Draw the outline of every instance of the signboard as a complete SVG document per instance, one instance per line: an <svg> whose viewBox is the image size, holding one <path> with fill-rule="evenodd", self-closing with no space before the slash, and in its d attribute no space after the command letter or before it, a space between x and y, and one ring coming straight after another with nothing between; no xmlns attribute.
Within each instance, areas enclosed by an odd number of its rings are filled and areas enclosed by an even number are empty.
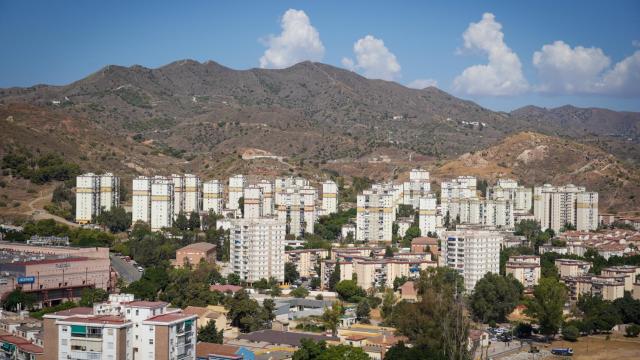
<svg viewBox="0 0 640 360"><path fill-rule="evenodd" d="M27 276L23 277L18 277L17 280L18 284L33 284L35 281L35 277L33 276Z"/></svg>

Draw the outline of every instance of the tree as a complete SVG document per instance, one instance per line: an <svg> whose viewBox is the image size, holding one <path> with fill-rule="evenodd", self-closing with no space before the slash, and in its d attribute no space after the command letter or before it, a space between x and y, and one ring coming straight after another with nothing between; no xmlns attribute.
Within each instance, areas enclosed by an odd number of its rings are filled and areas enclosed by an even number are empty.
<svg viewBox="0 0 640 360"><path fill-rule="evenodd" d="M197 342L204 342L222 344L223 342L223 330L218 331L216 325L215 321L209 321L206 325L198 330L197 337Z"/></svg>
<svg viewBox="0 0 640 360"><path fill-rule="evenodd" d="M330 276L328 284L329 288L331 291L335 291L335 289L337 285L340 281L341 276L340 271L340 266L338 262L336 262L334 269Z"/></svg>
<svg viewBox="0 0 640 360"><path fill-rule="evenodd" d="M579 337L580 333L578 328L572 325L567 326L563 327L562 331L562 335L565 340L570 341L577 341L578 337Z"/></svg>
<svg viewBox="0 0 640 360"><path fill-rule="evenodd" d="M470 355L467 348L469 321L465 315L464 300L462 289L464 289L464 282L461 276L453 269L441 267L428 269L422 273L416 285L421 298L419 302L411 303L401 301L393 309L390 319L385 321L396 328L400 334L407 336L414 346L430 349L429 359L453 359L457 360L470 359Z"/></svg>
<svg viewBox="0 0 640 360"><path fill-rule="evenodd" d="M101 225L107 227L112 233L116 233L126 231L131 225L131 214L127 213L124 208L120 207L115 207L108 211L102 211L96 218L96 222Z"/></svg>
<svg viewBox="0 0 640 360"><path fill-rule="evenodd" d="M325 309L321 317L322 321L327 329L331 329L332 333L332 336L336 336L337 332L337 328L340 322L340 318L344 312L344 308L342 306L339 302L334 302L331 308L325 308Z"/></svg>
<svg viewBox="0 0 640 360"><path fill-rule="evenodd" d="M491 273L487 273L484 277L477 282L470 300L470 308L475 318L485 323L492 320L498 322L506 321L506 316L511 313L522 296L523 290L522 284L512 276L504 277L500 275Z"/></svg>
<svg viewBox="0 0 640 360"><path fill-rule="evenodd" d="M394 305L397 299L394 293L391 289L386 289L384 293L382 302L381 313L382 317L386 320L389 319L392 314L393 308Z"/></svg>
<svg viewBox="0 0 640 360"><path fill-rule="evenodd" d="M323 352L326 351L326 342L322 341L316 342L311 339L305 338L300 339L300 346L297 351L294 352L292 359L295 360L313 360L318 359Z"/></svg>
<svg viewBox="0 0 640 360"><path fill-rule="evenodd" d="M617 309L612 302L603 300L600 295L585 294L580 296L576 305L579 310L583 312L583 317L582 321L584 325L584 329L586 333L599 332L609 332L617 324L621 322L621 316Z"/></svg>
<svg viewBox="0 0 640 360"><path fill-rule="evenodd" d="M362 298L360 302L358 304L356 308L356 316L358 320L362 323L368 324L369 322L370 315L371 309L369 302L367 298Z"/></svg>
<svg viewBox="0 0 640 360"><path fill-rule="evenodd" d="M391 246L386 246L385 251L384 258L393 258L394 254L393 249L392 250Z"/></svg>
<svg viewBox="0 0 640 360"><path fill-rule="evenodd" d="M292 283L296 282L299 278L299 273L295 264L290 262L286 262L284 268L284 281L287 283Z"/></svg>
<svg viewBox="0 0 640 360"><path fill-rule="evenodd" d="M541 278L539 284L534 287L534 297L528 303L525 313L531 317L535 318L540 327L540 332L546 336L554 336L558 331L563 319L563 309L567 298L566 289L564 285L554 278Z"/></svg>
<svg viewBox="0 0 640 360"><path fill-rule="evenodd" d="M242 217L244 217L244 210L245 212L244 205L244 197L240 197L238 200L238 208L240 209Z"/></svg>
<svg viewBox="0 0 640 360"><path fill-rule="evenodd" d="M624 296L613 301L613 305L621 317L621 322L626 324L631 323L640 324L640 299L633 299L633 298L630 292L625 292Z"/></svg>
<svg viewBox="0 0 640 360"><path fill-rule="evenodd" d="M640 333L640 325L634 324L627 326L625 330L625 336L630 337L638 337L638 336Z"/></svg>
<svg viewBox="0 0 640 360"><path fill-rule="evenodd" d="M352 280L343 280L336 285L335 290L338 294L342 300L350 302L356 302L361 298L366 296L366 292L361 288L357 285L356 281Z"/></svg>
<svg viewBox="0 0 640 360"><path fill-rule="evenodd" d="M409 279L405 276L400 276L402 277L396 277L393 282L393 290L397 292L398 288L405 284L408 280Z"/></svg>
<svg viewBox="0 0 640 360"><path fill-rule="evenodd" d="M300 342L301 344L297 351L293 355L292 359L295 360L358 360L368 360L369 356L360 348L347 345L327 346L325 341L316 342L311 339L302 338Z"/></svg>
<svg viewBox="0 0 640 360"><path fill-rule="evenodd" d="M340 344L342 345L330 346L323 352L317 360L368 360L371 358L366 354L362 348L350 346L351 345L344 345Z"/></svg>
<svg viewBox="0 0 640 360"><path fill-rule="evenodd" d="M94 303L105 301L109 298L109 294L104 290L100 288L84 288L81 294L81 298L78 305L85 307L92 307Z"/></svg>
<svg viewBox="0 0 640 360"><path fill-rule="evenodd" d="M193 211L192 211L189 216L188 222L188 226L190 230L194 231L198 229L199 229L201 224L200 217L197 212Z"/></svg>
<svg viewBox="0 0 640 360"><path fill-rule="evenodd" d="M242 291L238 291L230 298L226 302L225 307L228 311L227 317L232 325L237 327L244 333L265 329L270 327L270 323L273 318L273 307L275 306L272 299L265 299L262 308L256 300L250 298L246 292Z"/></svg>
<svg viewBox="0 0 640 360"><path fill-rule="evenodd" d="M235 273L229 273L227 276L227 283L231 285L237 285L235 286L241 285L241 281L240 276Z"/></svg>
<svg viewBox="0 0 640 360"><path fill-rule="evenodd" d="M178 229L184 231L188 229L189 225L188 219L187 218L183 212L181 211L177 216L174 222L174 226Z"/></svg>
<svg viewBox="0 0 640 360"><path fill-rule="evenodd" d="M419 226L412 224L407 230L404 237L403 236L402 245L404 247L410 247L412 239L421 236L421 232Z"/></svg>
<svg viewBox="0 0 640 360"><path fill-rule="evenodd" d="M291 295L297 298L304 298L308 296L309 294L309 290L308 290L304 287L300 286L290 292Z"/></svg>
<svg viewBox="0 0 640 360"><path fill-rule="evenodd" d="M319 277L315 277L311 279L309 285L312 289L316 289L320 287L321 285L321 280Z"/></svg>
<svg viewBox="0 0 640 360"><path fill-rule="evenodd" d="M36 301L35 295L28 293L23 292L19 287L9 293L4 300L2 305L5 310L13 311L24 310L30 309Z"/></svg>
<svg viewBox="0 0 640 360"><path fill-rule="evenodd" d="M395 345L390 348L385 354L384 360L403 360L426 359L440 359L437 354L433 354L432 351L425 346L417 346L407 347L402 340Z"/></svg>

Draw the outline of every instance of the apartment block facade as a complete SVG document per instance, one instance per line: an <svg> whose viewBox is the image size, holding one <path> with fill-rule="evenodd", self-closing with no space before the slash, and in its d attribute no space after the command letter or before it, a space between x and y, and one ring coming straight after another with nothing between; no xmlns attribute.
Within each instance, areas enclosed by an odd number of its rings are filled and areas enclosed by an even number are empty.
<svg viewBox="0 0 640 360"><path fill-rule="evenodd" d="M321 214L325 216L334 213L338 212L338 188L337 184L333 181L329 180L322 183L322 205Z"/></svg>
<svg viewBox="0 0 640 360"><path fill-rule="evenodd" d="M596 230L598 227L598 194L594 192L587 192L584 187L578 187L572 184L557 187L548 184L538 187L534 187L534 218L540 223L542 230L551 229L558 233L567 224L575 226L577 230L582 231Z"/></svg>
<svg viewBox="0 0 640 360"><path fill-rule="evenodd" d="M216 214L222 214L224 206L224 183L219 180L211 180L203 183L202 186L202 207L203 211L207 212L212 211Z"/></svg>
<svg viewBox="0 0 640 360"><path fill-rule="evenodd" d="M233 176L228 179L228 198L227 209L235 210L239 209L239 201L243 194L243 190L247 183L247 178L243 175L239 174Z"/></svg>
<svg viewBox="0 0 640 360"><path fill-rule="evenodd" d="M471 292L474 288L476 283L487 273L499 273L500 263L500 246L503 240L503 236L498 231L476 230L463 230L461 231L447 231L443 233L441 244L442 244L441 254L445 265L458 271L463 277L466 290Z"/></svg>
<svg viewBox="0 0 640 360"><path fill-rule="evenodd" d="M420 198L427 196L430 192L430 177L428 171L421 169L412 169L409 174L409 181L403 183L402 188L403 199L401 204L413 206L414 209L418 209L420 200Z"/></svg>
<svg viewBox="0 0 640 360"><path fill-rule="evenodd" d="M119 199L120 179L112 174L108 173L98 175L91 173L87 173L76 177L76 212L75 216L76 222L83 224L91 223L95 217L99 215L102 211L108 211L119 205Z"/></svg>
<svg viewBox="0 0 640 360"><path fill-rule="evenodd" d="M356 237L356 241L369 242L390 242L392 239L392 226L396 216L395 204L393 195L381 189L371 190L366 190L361 194L357 196Z"/></svg>
<svg viewBox="0 0 640 360"><path fill-rule="evenodd" d="M238 275L244 281L252 283L261 279L268 279L272 277L281 282L284 281L285 239L285 223L274 218L262 218L260 219L236 219L231 221L230 238L230 256L231 270Z"/></svg>

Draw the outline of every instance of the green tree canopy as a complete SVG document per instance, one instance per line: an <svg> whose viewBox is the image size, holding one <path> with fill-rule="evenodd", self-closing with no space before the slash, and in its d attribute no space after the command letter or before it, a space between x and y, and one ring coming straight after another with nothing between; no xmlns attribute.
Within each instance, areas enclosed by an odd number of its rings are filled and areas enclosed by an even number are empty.
<svg viewBox="0 0 640 360"><path fill-rule="evenodd" d="M124 208L120 207L115 207L108 211L102 211L96 218L96 222L101 225L107 227L111 232L116 233L126 231L131 225L131 214L126 212Z"/></svg>
<svg viewBox="0 0 640 360"><path fill-rule="evenodd" d="M564 305L567 299L567 294L565 286L556 279L542 277L538 285L534 286L534 297L527 304L526 314L534 318L540 326L540 332L547 336L556 335L563 320L563 311Z"/></svg>
<svg viewBox="0 0 640 360"><path fill-rule="evenodd" d="M223 330L218 331L216 325L215 321L210 320L204 327L202 327L198 330L197 337L197 342L204 342L222 344L223 342Z"/></svg>
<svg viewBox="0 0 640 360"><path fill-rule="evenodd" d="M295 264L290 262L286 262L284 268L284 281L287 283L292 283L296 282L299 278L300 277Z"/></svg>
<svg viewBox="0 0 640 360"><path fill-rule="evenodd" d="M352 280L344 280L339 282L336 286L335 290L343 301L354 302L359 301L359 299L366 296L366 292L361 288L357 285L356 281Z"/></svg>
<svg viewBox="0 0 640 360"><path fill-rule="evenodd" d="M501 322L506 320L507 315L511 313L522 296L523 290L522 284L512 276L505 277L497 274L487 273L484 277L477 282L470 300L470 308L475 318L485 323L492 321Z"/></svg>

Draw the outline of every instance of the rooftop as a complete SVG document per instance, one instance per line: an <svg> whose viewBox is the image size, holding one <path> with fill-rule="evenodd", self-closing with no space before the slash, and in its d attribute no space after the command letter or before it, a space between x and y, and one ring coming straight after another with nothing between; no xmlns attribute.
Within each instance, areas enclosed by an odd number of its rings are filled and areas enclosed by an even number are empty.
<svg viewBox="0 0 640 360"><path fill-rule="evenodd" d="M207 252L212 250L216 247L213 244L205 242L198 242L196 243L190 244L177 250L177 252L186 251L202 251Z"/></svg>
<svg viewBox="0 0 640 360"><path fill-rule="evenodd" d="M298 347L300 344L301 339L310 339L315 341L319 341L323 340L328 341L339 341L339 338L313 334L305 333L290 332L271 330L261 330L245 334L239 335L238 338L254 342L264 342L272 344L288 345Z"/></svg>
<svg viewBox="0 0 640 360"><path fill-rule="evenodd" d="M145 321L145 322L168 323L172 323L177 321L189 319L194 317L195 315L188 314L184 313L170 313L166 314L163 314L152 317L146 320Z"/></svg>
<svg viewBox="0 0 640 360"><path fill-rule="evenodd" d="M207 358L211 355L220 355L228 357L232 357L237 356L237 359L242 359L242 356L235 355L239 351L239 347L228 345L219 344L203 342L196 343L196 357L203 357Z"/></svg>
<svg viewBox="0 0 640 360"><path fill-rule="evenodd" d="M135 300L137 301L133 301L126 303L126 306L132 307L145 308L149 308L151 309L164 307L168 306L168 302L158 301L151 301Z"/></svg>
<svg viewBox="0 0 640 360"><path fill-rule="evenodd" d="M98 324L106 324L119 325L124 324L128 322L124 317L111 315L96 315L98 316L85 317L77 316L73 316L65 319L62 321L69 322L79 323Z"/></svg>

